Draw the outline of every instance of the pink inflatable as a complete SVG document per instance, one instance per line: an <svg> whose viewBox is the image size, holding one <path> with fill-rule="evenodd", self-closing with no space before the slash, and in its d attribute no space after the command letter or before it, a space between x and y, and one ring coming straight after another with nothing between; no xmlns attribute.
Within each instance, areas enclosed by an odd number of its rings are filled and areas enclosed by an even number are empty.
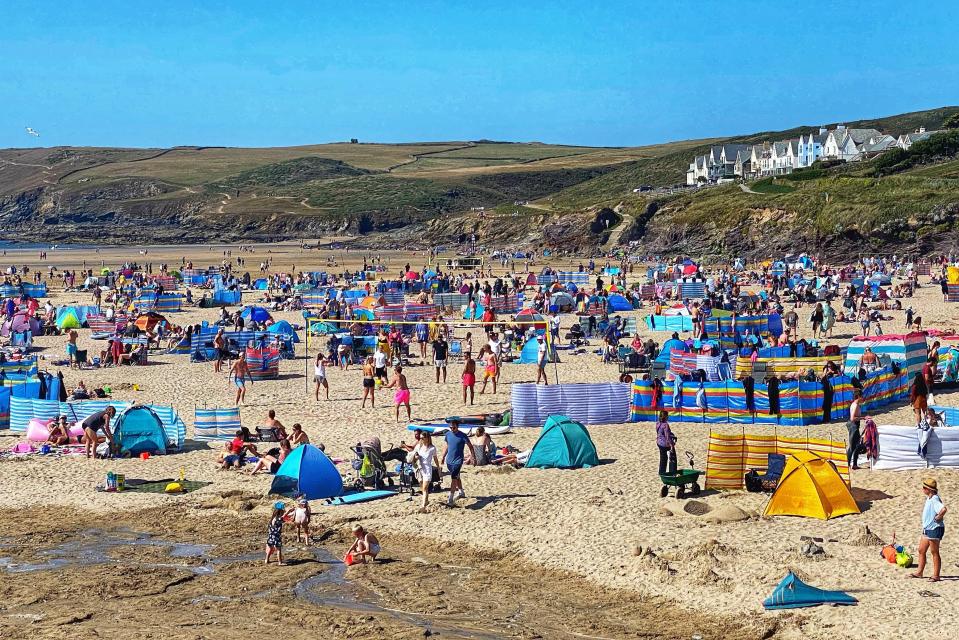
<svg viewBox="0 0 959 640"><path fill-rule="evenodd" d="M28 441L35 442L45 442L49 437L49 426L52 420L45 420L34 418L29 421L26 436ZM79 439L83 434L83 430L79 423L68 427L68 429L71 439Z"/></svg>

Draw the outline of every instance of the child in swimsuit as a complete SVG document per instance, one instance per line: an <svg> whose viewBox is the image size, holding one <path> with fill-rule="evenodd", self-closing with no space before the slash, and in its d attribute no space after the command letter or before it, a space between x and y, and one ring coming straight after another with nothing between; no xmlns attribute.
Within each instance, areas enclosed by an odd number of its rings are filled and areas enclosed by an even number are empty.
<svg viewBox="0 0 959 640"><path fill-rule="evenodd" d="M396 388L394 396L396 421L399 422L399 409L401 405L406 406L407 419L411 421L411 411L410 400L411 396L406 377L402 372L403 370L402 366L397 366L394 370L395 376L387 386L387 388Z"/></svg>
<svg viewBox="0 0 959 640"><path fill-rule="evenodd" d="M305 497L300 497L297 501L296 506L286 513L292 512L292 518L297 530L297 542L301 541L301 533L303 542L308 546L311 544L310 533L310 523L312 515L309 503Z"/></svg>

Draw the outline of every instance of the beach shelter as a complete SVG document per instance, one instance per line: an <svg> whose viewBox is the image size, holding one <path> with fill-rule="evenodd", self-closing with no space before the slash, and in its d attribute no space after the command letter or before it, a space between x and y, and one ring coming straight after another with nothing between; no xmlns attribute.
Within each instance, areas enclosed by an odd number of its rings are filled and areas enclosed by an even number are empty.
<svg viewBox="0 0 959 640"><path fill-rule="evenodd" d="M847 486L833 464L815 453L804 451L799 451L788 456L781 480L766 506L763 516L788 515L817 518L823 520L850 514L861 513Z"/></svg>
<svg viewBox="0 0 959 640"><path fill-rule="evenodd" d="M861 336L853 338L850 342L847 349L844 370L847 375L856 375L865 349L870 348L872 352L881 358L888 357L891 361L896 363L911 376L921 371L927 356L927 341L925 332L915 332L908 334L885 334L881 336Z"/></svg>
<svg viewBox="0 0 959 640"><path fill-rule="evenodd" d="M123 455L137 456L142 453L159 454L166 453L166 437L162 421L156 413L150 407L134 405L122 411L117 417L115 425L116 438Z"/></svg>
<svg viewBox="0 0 959 640"><path fill-rule="evenodd" d="M560 291L562 292L553 293L550 299L550 306L556 308L557 310L566 312L571 311L575 308L575 299L568 293Z"/></svg>
<svg viewBox="0 0 959 640"><path fill-rule="evenodd" d="M58 311L55 323L59 329L72 329L79 328L83 325L78 312L74 307L63 307Z"/></svg>
<svg viewBox="0 0 959 640"><path fill-rule="evenodd" d="M858 603L857 599L844 592L825 590L805 584L791 570L787 575L777 586L769 597L764 600L763 607L768 610L813 607L821 604L842 605L853 605Z"/></svg>
<svg viewBox="0 0 959 640"><path fill-rule="evenodd" d="M527 340L520 352L520 356L515 362L519 364L537 364L538 360L539 341L534 337ZM552 362L556 361L554 354L554 350L548 348L547 355L547 361Z"/></svg>
<svg viewBox="0 0 959 640"><path fill-rule="evenodd" d="M343 491L342 478L331 460L316 447L310 444L305 444L297 447L290 452L276 473L269 493L291 497L303 495L307 500L323 499L341 495Z"/></svg>
<svg viewBox="0 0 959 640"><path fill-rule="evenodd" d="M272 318L268 310L259 306L247 306L242 310L241 315L245 319L260 323L265 322L272 319Z"/></svg>
<svg viewBox="0 0 959 640"><path fill-rule="evenodd" d="M526 280L526 287L533 286L533 287L538 286L538 282L537 277L534 273L528 273Z"/></svg>
<svg viewBox="0 0 959 640"><path fill-rule="evenodd" d="M551 415L547 419L539 438L531 450L529 458L525 466L529 468L554 468L569 469L588 468L599 464L596 449L585 426L565 416L559 415Z"/></svg>
<svg viewBox="0 0 959 640"><path fill-rule="evenodd" d="M375 315L373 309L359 308L354 308L352 312L354 319L359 320L364 320L371 321L375 319Z"/></svg>
<svg viewBox="0 0 959 640"><path fill-rule="evenodd" d="M280 320L272 324L267 328L267 332L277 334L292 336L292 341L297 344L300 340L296 332L288 321L284 320Z"/></svg>
<svg viewBox="0 0 959 640"><path fill-rule="evenodd" d="M155 312L148 312L139 315L135 321L134 325L142 331L148 331L152 332L158 323L166 321L165 317Z"/></svg>
<svg viewBox="0 0 959 640"><path fill-rule="evenodd" d="M268 290L268 282L266 278L261 278L254 281L252 288L256 290Z"/></svg>
<svg viewBox="0 0 959 640"><path fill-rule="evenodd" d="M358 306L367 309L373 309L379 305L379 299L373 296L366 296L359 301Z"/></svg>
<svg viewBox="0 0 959 640"><path fill-rule="evenodd" d="M618 312L627 311L631 311L633 308L631 303L623 296L619 294L613 294L608 296L607 301L607 305L610 310Z"/></svg>

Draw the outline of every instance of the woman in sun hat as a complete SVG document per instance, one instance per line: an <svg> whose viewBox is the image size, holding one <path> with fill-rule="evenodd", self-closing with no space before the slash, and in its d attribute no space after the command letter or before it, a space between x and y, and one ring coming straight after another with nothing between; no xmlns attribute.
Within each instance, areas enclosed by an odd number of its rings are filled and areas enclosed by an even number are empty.
<svg viewBox="0 0 959 640"><path fill-rule="evenodd" d="M927 549L931 552L933 568L933 574L930 581L936 582L940 581L941 558L940 553L940 544L944 534L944 516L947 510L939 495L937 481L933 478L924 478L922 482L922 490L926 498L922 513L922 526L923 532L920 539L918 553L919 557L917 570L909 576L916 578L922 578L925 567Z"/></svg>

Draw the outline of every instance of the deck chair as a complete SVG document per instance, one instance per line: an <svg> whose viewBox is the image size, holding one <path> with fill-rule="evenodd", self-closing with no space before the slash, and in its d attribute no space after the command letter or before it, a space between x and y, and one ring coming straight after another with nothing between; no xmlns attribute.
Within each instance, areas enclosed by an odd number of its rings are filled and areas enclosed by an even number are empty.
<svg viewBox="0 0 959 640"><path fill-rule="evenodd" d="M777 487L785 468L786 458L785 454L769 453L767 460L767 467L765 473L760 474L757 469L751 469L746 473L744 478L747 490L753 492L773 492Z"/></svg>

